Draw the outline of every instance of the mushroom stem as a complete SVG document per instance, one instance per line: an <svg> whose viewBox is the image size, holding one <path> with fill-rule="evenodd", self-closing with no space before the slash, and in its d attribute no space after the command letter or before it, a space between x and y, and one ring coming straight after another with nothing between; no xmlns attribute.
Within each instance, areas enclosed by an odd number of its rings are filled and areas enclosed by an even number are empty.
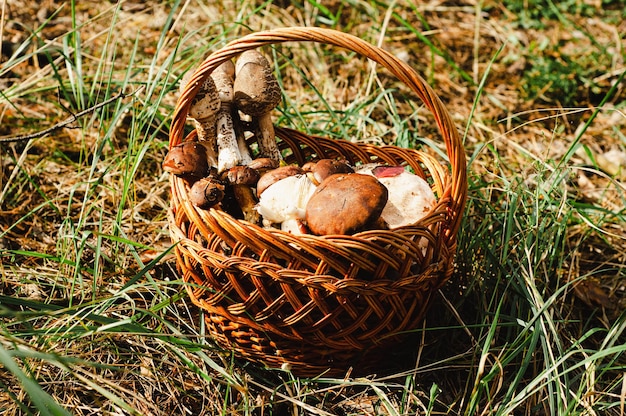
<svg viewBox="0 0 626 416"><path fill-rule="evenodd" d="M258 124L258 132L257 137L259 148L259 154L276 160L281 160L282 156L275 140L275 132L272 120L271 113L264 113L258 116L257 120Z"/></svg>
<svg viewBox="0 0 626 416"><path fill-rule="evenodd" d="M219 174L228 169L241 163L243 158L238 144L232 115L233 87L234 66L232 61L226 61L213 71L211 75L219 95L221 105L217 114L217 135L218 161L217 166Z"/></svg>
<svg viewBox="0 0 626 416"><path fill-rule="evenodd" d="M226 103L222 103L222 110L218 113L217 122L217 134L216 138L218 150L218 159L217 168L220 173L228 169L237 165L241 162L241 155L234 130L234 124L230 112L230 105Z"/></svg>
<svg viewBox="0 0 626 416"><path fill-rule="evenodd" d="M245 136L245 132L243 128L239 114L236 108L232 106L231 116L233 120L236 138L237 144L241 157L240 165L249 165L253 161Z"/></svg>
<svg viewBox="0 0 626 416"><path fill-rule="evenodd" d="M216 149L217 145L216 136L216 117L204 119L195 119L194 124L197 132L198 140L202 142L206 155L207 163L211 166L217 166L218 155Z"/></svg>
<svg viewBox="0 0 626 416"><path fill-rule="evenodd" d="M257 201L253 191L250 186L238 184L234 184L232 187L233 194L235 199L239 205L243 214L243 220L256 224L260 222L260 214L256 211L255 207L258 201Z"/></svg>

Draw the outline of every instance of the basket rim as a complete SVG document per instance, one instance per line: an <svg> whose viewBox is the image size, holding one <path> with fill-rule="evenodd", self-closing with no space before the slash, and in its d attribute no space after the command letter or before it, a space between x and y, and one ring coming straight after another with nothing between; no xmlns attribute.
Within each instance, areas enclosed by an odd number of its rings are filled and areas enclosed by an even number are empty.
<svg viewBox="0 0 626 416"><path fill-rule="evenodd" d="M381 48L348 33L326 28L294 26L251 33L233 41L208 56L196 69L181 92L174 111L169 136L169 148L181 144L184 138L184 130L191 103L201 85L218 66L246 51L268 45L293 41L322 43L353 51L383 66L414 92L433 115L446 148L451 170L449 228L454 236L458 232L467 197L467 165L463 142L449 112L433 89L416 70L392 54Z"/></svg>

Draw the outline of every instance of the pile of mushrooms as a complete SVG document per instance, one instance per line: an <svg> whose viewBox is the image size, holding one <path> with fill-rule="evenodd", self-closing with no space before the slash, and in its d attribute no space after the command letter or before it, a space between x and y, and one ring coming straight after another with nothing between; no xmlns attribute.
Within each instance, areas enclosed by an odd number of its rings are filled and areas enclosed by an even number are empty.
<svg viewBox="0 0 626 416"><path fill-rule="evenodd" d="M435 196L427 182L419 176L411 173L401 166L390 166L377 164L354 167L343 161L331 159L322 159L316 162L309 162L304 167L286 166L269 171L260 178L257 184L257 193L259 200L257 207L265 227L278 227L284 231L301 234L308 233L319 235L349 235L357 232L374 229L392 229L415 224L431 210L436 202Z"/></svg>
<svg viewBox="0 0 626 416"><path fill-rule="evenodd" d="M425 180L402 167L373 164L351 167L345 160L321 159L301 166L285 165L275 139L271 113L281 100L281 92L268 60L255 49L242 53L235 63L227 61L217 68L201 86L190 106L189 117L193 119L197 133L197 141L187 141L171 149L163 161L163 169L180 177L189 185L188 197L190 202L200 209L221 209L238 219L295 234L336 235L347 235L370 229L391 229L414 224L427 214L435 204L435 196ZM253 134L258 144L258 154L254 159L246 141L246 134ZM245 128L242 116L252 120Z"/></svg>

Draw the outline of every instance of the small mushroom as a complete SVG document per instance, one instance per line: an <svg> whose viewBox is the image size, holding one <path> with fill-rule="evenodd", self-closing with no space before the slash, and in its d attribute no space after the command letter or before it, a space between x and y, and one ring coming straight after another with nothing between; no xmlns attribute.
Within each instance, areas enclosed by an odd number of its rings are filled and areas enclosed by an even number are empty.
<svg viewBox="0 0 626 416"><path fill-rule="evenodd" d="M251 187L255 185L259 178L259 173L254 169L248 166L237 165L229 169L224 176L230 185L235 199L243 215L243 219L247 221L255 224L260 221L259 213L256 209L257 200Z"/></svg>
<svg viewBox="0 0 626 416"><path fill-rule="evenodd" d="M216 126L217 134L216 138L218 151L217 168L219 173L239 164L246 164L250 162L251 158L246 148L240 143L243 139L238 140L233 119L233 110L232 105L234 97L233 88L234 81L233 77L234 73L234 66L232 61L226 61L215 69L211 75L217 89L221 105L217 114Z"/></svg>
<svg viewBox="0 0 626 416"><path fill-rule="evenodd" d="M340 173L353 173L354 171L346 162L334 159L321 159L315 163L307 167L307 168L311 173L310 177L312 181L318 185L322 182L329 176Z"/></svg>
<svg viewBox="0 0 626 416"><path fill-rule="evenodd" d="M202 209L208 209L220 203L224 197L224 184L210 176L209 177L203 178L193 184L189 192L189 198L192 204Z"/></svg>
<svg viewBox="0 0 626 416"><path fill-rule="evenodd" d="M368 225L373 224L377 221L387 201L388 193L386 188L373 176L354 174L335 174L328 177L319 185L306 206L306 222L312 233L319 235L339 234L348 235L365 229Z"/></svg>
<svg viewBox="0 0 626 416"><path fill-rule="evenodd" d="M199 141L204 142L207 155L207 161L212 167L217 165L216 123L217 115L220 108L220 102L219 95L214 82L211 78L207 78L201 85L198 91L192 101L189 110L189 117L193 119ZM188 72L183 79L180 86L181 90L185 88L193 72Z"/></svg>
<svg viewBox="0 0 626 416"><path fill-rule="evenodd" d="M282 157L275 140L275 134L270 112L281 102L281 91L268 60L257 50L249 50L242 53L236 62L234 88L234 98L235 104L240 111L256 119L258 126L257 138L260 156L280 160Z"/></svg>
<svg viewBox="0 0 626 416"><path fill-rule="evenodd" d="M309 199L315 190L315 186L305 174L297 174L282 178L270 185L260 194L259 201L256 208L263 218L263 225L269 227L275 224L281 224L281 230L294 233L301 233L306 231L302 221L304 220L306 213L305 209Z"/></svg>
<svg viewBox="0 0 626 416"><path fill-rule="evenodd" d="M391 229L415 224L429 212L437 202L434 194L428 183L421 177L407 171L401 166L379 166L373 167L369 166L365 168L358 170L357 173L372 175L388 189L388 201L383 210L381 216Z"/></svg>
<svg viewBox="0 0 626 416"><path fill-rule="evenodd" d="M291 176L303 174L304 172L301 168L295 165L288 165L286 166L282 166L272 170L267 171L266 173L261 176L257 184L257 195L259 196L271 185L279 181L280 180Z"/></svg>
<svg viewBox="0 0 626 416"><path fill-rule="evenodd" d="M208 175L210 171L210 167L207 158L207 151L203 142L193 142L185 142L170 149L165 158L162 165L164 170L182 178L191 183Z"/></svg>
<svg viewBox="0 0 626 416"><path fill-rule="evenodd" d="M251 161L248 165L250 168L254 169L261 175L262 175L271 170L278 168L280 164L279 161L270 158L262 157L261 158L257 158Z"/></svg>

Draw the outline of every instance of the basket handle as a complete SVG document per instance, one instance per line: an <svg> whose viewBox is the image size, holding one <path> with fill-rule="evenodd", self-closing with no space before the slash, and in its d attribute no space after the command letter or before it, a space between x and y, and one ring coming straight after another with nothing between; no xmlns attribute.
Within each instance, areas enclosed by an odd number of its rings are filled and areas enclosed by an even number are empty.
<svg viewBox="0 0 626 416"><path fill-rule="evenodd" d="M351 50L376 62L386 68L418 95L428 109L433 114L445 144L451 167L451 187L449 196L453 203L451 214L455 217L451 219L450 230L454 235L458 230L467 195L466 159L462 141L449 113L435 92L414 69L390 53L355 36L331 29L312 27L290 27L252 33L229 43L221 49L211 54L196 70L189 80L187 86L182 92L176 106L170 131L170 148L182 142L185 123L191 101L206 78L222 63L248 50L271 44L292 41L307 41L333 45Z"/></svg>

